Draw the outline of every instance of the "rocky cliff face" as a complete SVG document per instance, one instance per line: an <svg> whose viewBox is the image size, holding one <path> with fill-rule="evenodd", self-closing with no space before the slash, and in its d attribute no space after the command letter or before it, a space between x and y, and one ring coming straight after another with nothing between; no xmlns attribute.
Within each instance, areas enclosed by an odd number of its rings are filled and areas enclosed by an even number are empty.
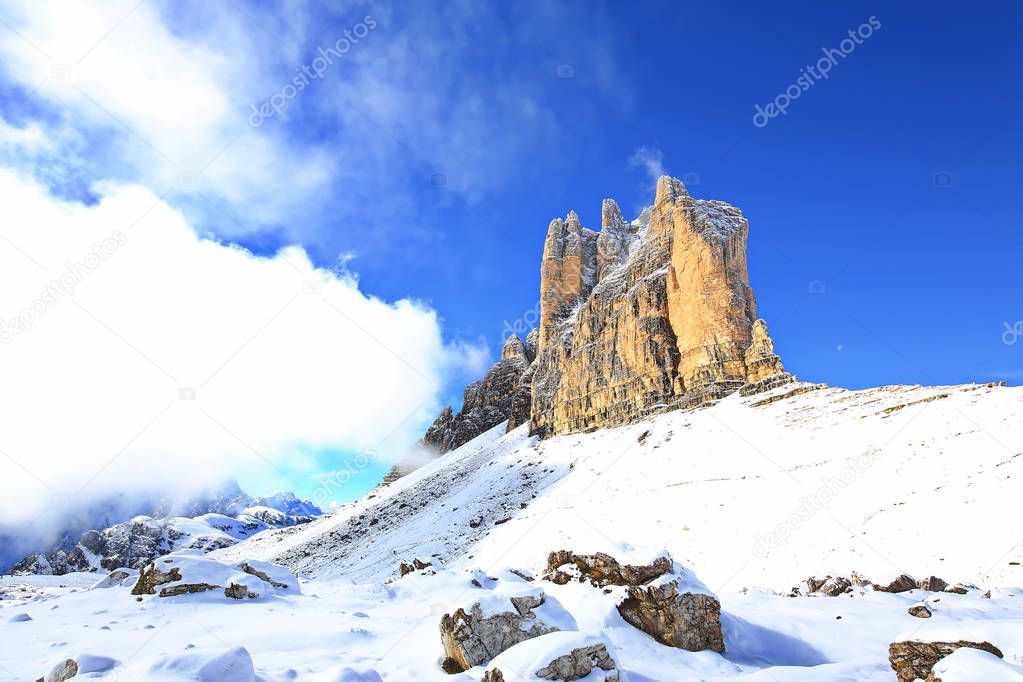
<svg viewBox="0 0 1023 682"><path fill-rule="evenodd" d="M554 334L566 316L570 315L573 307L588 296L596 281L597 271L597 234L582 227L575 211L570 211L565 220L555 219L549 225L541 267L540 314L540 338L542 344Z"/></svg>
<svg viewBox="0 0 1023 682"><path fill-rule="evenodd" d="M560 262L562 225L556 220L549 229L541 275L541 323L540 346L532 377L531 430L542 435L580 431L629 422L656 410L698 406L740 389L773 387L792 380L784 371L763 321L757 321L754 295L749 285L746 258L748 224L740 210L723 202L694 199L679 180L664 176L658 181L655 203L635 221L626 224L613 200L603 202L601 230L595 241L596 282L589 292L584 285L574 297L566 296L564 270L549 265ZM584 251L580 262L592 260Z"/></svg>
<svg viewBox="0 0 1023 682"><path fill-rule="evenodd" d="M748 282L746 255L748 225L740 210L722 202L694 200L679 181L663 176L658 183L654 213L656 219L666 221L672 234L672 251L668 281L669 319L676 338L680 358L674 387L676 395L685 396L684 404L694 405L727 395L746 383L745 351L750 346L753 324L756 319L755 299Z"/></svg>
<svg viewBox="0 0 1023 682"><path fill-rule="evenodd" d="M507 340L502 350L501 360L490 368L482 380L472 383L464 389L462 409L456 415L450 406L445 407L423 438L423 443L440 454L456 448L506 420L518 424L528 420L530 405L523 401L523 391L528 392L528 383L522 385L523 378L530 366L533 354L529 346L513 333Z"/></svg>
<svg viewBox="0 0 1023 682"><path fill-rule="evenodd" d="M623 227L618 207L610 199L604 203L603 227L616 237L598 241L621 244L612 257L601 257L600 280L573 314L561 320L555 333L545 339L542 331L532 386L531 430L545 435L590 429L635 419L672 396L672 383L678 359L675 338L669 322L666 281L671 249L670 232L647 211L636 223Z"/></svg>
<svg viewBox="0 0 1023 682"><path fill-rule="evenodd" d="M749 283L746 258L748 224L739 209L723 202L693 198L680 181L666 176L659 179L654 204L629 223L611 198L603 201L600 232L584 229L574 211L549 223L541 268L539 330L533 343L523 347L516 337L484 380L467 388L462 412L454 416L448 409L429 430L426 441L445 452L508 418L510 429L529 420L532 432L543 436L588 430L627 423L654 412L702 405L739 390L748 395L792 381L774 350L765 322L757 319L755 298Z"/></svg>

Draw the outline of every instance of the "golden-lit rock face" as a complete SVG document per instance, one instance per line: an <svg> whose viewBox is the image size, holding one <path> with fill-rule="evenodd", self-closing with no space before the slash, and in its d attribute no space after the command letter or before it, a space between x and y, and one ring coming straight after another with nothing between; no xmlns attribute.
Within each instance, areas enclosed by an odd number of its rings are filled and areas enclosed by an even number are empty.
<svg viewBox="0 0 1023 682"><path fill-rule="evenodd" d="M690 393L685 403L696 404L723 396L746 384L745 350L750 346L752 326L756 318L755 299L748 283L746 256L748 225L740 210L722 202L694 200L678 181L665 177L658 182L658 200L654 209L674 230L668 285L669 317L677 342L680 357L675 389L678 394Z"/></svg>
<svg viewBox="0 0 1023 682"><path fill-rule="evenodd" d="M679 180L663 176L658 182L654 205L632 223L626 223L613 200L604 200L601 230L592 243L573 212L566 221L554 220L548 232L541 275L541 329L538 355L531 371L531 431L547 436L627 423L655 411L700 405L770 377L764 389L792 380L782 368L763 322L756 324L755 298L747 280L746 248L748 225L740 210L722 202L693 199ZM595 280L591 285L587 277L589 263L594 263Z"/></svg>
<svg viewBox="0 0 1023 682"><path fill-rule="evenodd" d="M747 381L752 384L773 376L785 373L780 357L774 352L774 344L769 335L766 323L762 319L755 322L752 329L752 342L745 354L745 362L747 369Z"/></svg>
<svg viewBox="0 0 1023 682"><path fill-rule="evenodd" d="M675 338L669 323L666 278L671 246L670 231L663 225L654 225L647 214L628 230L634 253L616 269L602 268L602 277L574 318L564 319L553 338L541 343L532 378L531 430L545 435L585 430L627 422L649 412L652 407L672 398L675 370L678 360ZM615 208L604 212L605 222L621 215Z"/></svg>
<svg viewBox="0 0 1023 682"><path fill-rule="evenodd" d="M455 416L448 407L423 440L444 452L506 419L509 430L529 421L531 432L545 436L589 430L627 423L655 412L699 406L734 392L751 395L791 382L774 350L765 322L757 319L755 299L748 280L746 256L748 225L740 210L723 202L694 199L680 181L666 176L659 179L654 204L628 223L613 200L603 200L600 232L583 228L575 211L550 223L541 264L540 325L523 344L516 336L509 339L502 352L502 359L482 381L467 388L462 412Z"/></svg>
<svg viewBox="0 0 1023 682"><path fill-rule="evenodd" d="M593 231L582 228L578 216L572 210L564 221L559 218L552 221L549 225L541 267L540 324L540 343L541 347L555 333L559 321L565 318L577 303L588 296L596 280L596 249L597 235Z"/></svg>

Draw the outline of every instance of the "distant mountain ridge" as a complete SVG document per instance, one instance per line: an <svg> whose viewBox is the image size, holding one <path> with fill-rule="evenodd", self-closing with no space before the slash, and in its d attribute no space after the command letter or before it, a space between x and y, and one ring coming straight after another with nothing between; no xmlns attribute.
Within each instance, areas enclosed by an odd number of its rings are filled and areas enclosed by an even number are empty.
<svg viewBox="0 0 1023 682"><path fill-rule="evenodd" d="M47 550L31 554L14 563L10 570L12 574L62 575L71 572L109 571L121 567L140 568L158 556L183 549L194 549L204 552L227 547L267 529L289 527L309 522L322 515L322 510L309 501L302 500L290 492L278 492L269 496L251 497L232 481L211 494L182 501L160 499L148 506L149 513L138 514L101 528L82 530L74 540L73 530L63 533L61 541ZM110 510L93 512L93 518L109 517Z"/></svg>

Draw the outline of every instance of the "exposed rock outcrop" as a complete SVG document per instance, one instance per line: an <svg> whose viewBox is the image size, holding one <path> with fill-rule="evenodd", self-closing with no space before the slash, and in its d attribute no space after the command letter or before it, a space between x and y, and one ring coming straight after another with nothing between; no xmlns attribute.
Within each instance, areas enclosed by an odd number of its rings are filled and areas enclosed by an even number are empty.
<svg viewBox="0 0 1023 682"><path fill-rule="evenodd" d="M576 213L571 210L565 219L556 218L549 224L541 267L540 312L540 347L542 348L558 330L560 322L569 315L575 305L587 297L596 282L597 272L597 234L591 230L583 228Z"/></svg>
<svg viewBox="0 0 1023 682"><path fill-rule="evenodd" d="M829 596L836 596L852 591L853 586L871 589L875 591L893 593L901 593L916 589L935 592L950 591L965 594L968 590L966 586L949 587L947 582L937 576L931 576L925 579L917 580L907 574L901 574L884 584L876 583L854 570L849 578L839 576L833 577L829 575L824 578L811 577L791 589L790 596L794 597L818 594ZM974 585L969 588L977 589Z"/></svg>
<svg viewBox="0 0 1023 682"><path fill-rule="evenodd" d="M217 590L222 590L225 597L233 599L254 599L286 590L296 593L300 592L298 581L288 570L267 562L249 560L233 565L193 554L181 554L164 557L143 568L131 593L141 599L142 595L156 595L163 598Z"/></svg>
<svg viewBox="0 0 1023 682"><path fill-rule="evenodd" d="M684 570L667 556L658 557L651 564L642 566L624 565L606 554L576 555L569 551L558 551L549 554L547 579L556 584L565 584L574 578L598 588L624 587L616 607L624 620L663 644L692 651L709 650L724 653L724 644L720 618L720 602L692 577L684 575Z"/></svg>
<svg viewBox="0 0 1023 682"><path fill-rule="evenodd" d="M747 380L751 383L758 382L773 376L786 374L783 366L779 357L774 351L774 345L764 320L757 320L752 327L752 334L751 344L745 353L745 363L747 371Z"/></svg>
<svg viewBox="0 0 1023 682"><path fill-rule="evenodd" d="M388 485L396 481L414 471L414 467L402 464L394 464L381 481L378 487Z"/></svg>
<svg viewBox="0 0 1023 682"><path fill-rule="evenodd" d="M959 640L952 642L935 642L907 641L892 643L889 647L889 662L900 682L911 682L916 679L931 680L932 667L940 660L960 648L966 647L983 650L1002 659L1003 653L989 642L975 642Z"/></svg>
<svg viewBox="0 0 1023 682"><path fill-rule="evenodd" d="M574 579L588 582L595 587L602 588L609 585L624 586L636 586L648 584L657 578L672 572L673 568L671 559L665 556L658 557L651 564L643 566L625 565L621 564L612 556L599 552L592 555L577 555L570 551L561 550L550 553L547 564L547 572L544 578L556 584L563 585Z"/></svg>
<svg viewBox="0 0 1023 682"><path fill-rule="evenodd" d="M521 393L521 381L530 365L530 354L527 347L517 335L511 334L502 349L501 360L490 368L482 380L472 383L464 390L462 409L456 415L448 405L427 431L422 442L439 453L445 453L460 446L511 417L523 412L520 396L518 411L514 408L517 392ZM400 475L400 470L392 470L396 477Z"/></svg>
<svg viewBox="0 0 1023 682"><path fill-rule="evenodd" d="M720 602L713 596L681 590L677 580L644 587L629 587L627 597L618 607L619 612L627 622L650 635L662 644L691 651L711 650L721 653L725 652L720 620Z"/></svg>
<svg viewBox="0 0 1023 682"><path fill-rule="evenodd" d="M918 587L923 590L937 592L942 592L948 587L948 583L942 579L936 576L929 576L928 578L922 579L917 582Z"/></svg>
<svg viewBox="0 0 1023 682"><path fill-rule="evenodd" d="M629 251L629 243L635 230L623 217L619 207L613 199L604 199L602 206L601 229L597 237L596 246L597 280L598 282L627 260Z"/></svg>
<svg viewBox="0 0 1023 682"><path fill-rule="evenodd" d="M425 562L415 557L410 563L402 562L399 565L399 578L415 572L425 570L433 566L432 562L426 561Z"/></svg>
<svg viewBox="0 0 1023 682"><path fill-rule="evenodd" d="M746 383L745 351L750 346L756 313L755 300L748 279L746 257L748 225L740 210L722 202L694 200L680 181L663 176L658 182L654 213L655 219L669 224L673 234L672 251L668 283L669 317L680 355L675 388L677 394L685 395L685 404L694 405L726 395Z"/></svg>
<svg viewBox="0 0 1023 682"><path fill-rule="evenodd" d="M157 567L155 563L152 563L142 569L136 584L131 591L131 595L137 595L154 594L158 586L168 583L182 580L179 567L171 567L164 571Z"/></svg>
<svg viewBox="0 0 1023 682"><path fill-rule="evenodd" d="M757 322L755 299L749 284L746 261L747 223L740 210L722 202L693 199L679 180L663 176L658 183L655 204L631 224L625 222L613 201L604 201L601 230L596 239L594 284L581 275L589 258L584 247L579 258L566 261L566 241L587 245L586 233L572 213L569 221L554 220L549 229L541 272L541 343L531 378L531 431L543 436L594 429L633 421L655 411L701 405L744 387L749 394L774 388L789 381L762 321Z"/></svg>
<svg viewBox="0 0 1023 682"><path fill-rule="evenodd" d="M78 663L72 659L68 659L56 665L43 677L39 678L38 682L64 682L77 676L79 669Z"/></svg>
<svg viewBox="0 0 1023 682"><path fill-rule="evenodd" d="M919 603L911 606L907 609L907 613L912 616L919 618L929 618L933 615L928 607L923 603Z"/></svg>
<svg viewBox="0 0 1023 682"><path fill-rule="evenodd" d="M888 583L883 585L877 584L874 585L875 590L883 592L894 593L900 593L915 589L917 586L917 582L913 577L906 574L901 574L893 579Z"/></svg>
<svg viewBox="0 0 1023 682"><path fill-rule="evenodd" d="M536 343L525 344L525 367L519 362L521 342L515 336L482 383L467 387L462 413L443 412L423 440L443 453L507 418L511 429L529 420L531 433L545 436L591 430L630 422L659 411L700 406L736 391L749 395L773 389L794 380L784 369L764 321L757 318L755 297L749 283L746 258L748 224L739 209L723 202L693 198L679 180L665 176L658 179L655 202L630 224L612 199L603 201L600 232L585 229L574 211L549 223L541 267L540 324ZM509 355L515 357L514 367L504 367Z"/></svg>
<svg viewBox="0 0 1023 682"><path fill-rule="evenodd" d="M587 299L570 315L561 320L557 335L551 339L543 335L532 381L531 431L544 436L591 429L631 421L673 401L673 386L678 360L676 339L668 318L667 276L671 245L671 230L663 221L655 221L647 211L642 220L629 228L637 230L627 260L615 269L611 260L605 260L601 279ZM617 221L617 211L604 211L605 228L613 228ZM542 272L541 291L546 287Z"/></svg>
<svg viewBox="0 0 1023 682"><path fill-rule="evenodd" d="M463 671L489 661L516 644L557 630L557 628L542 621L533 610L545 603L542 592L537 595L528 595L510 598L514 610L490 614L484 613L479 603L473 604L468 612L463 609L443 616L440 625L441 640L447 657L442 667L449 671Z"/></svg>
<svg viewBox="0 0 1023 682"><path fill-rule="evenodd" d="M512 397L510 411L508 415L508 431L512 430L523 424L529 423L530 419L532 402L532 383L536 364L531 363L528 369L522 374L514 391Z"/></svg>
<svg viewBox="0 0 1023 682"><path fill-rule="evenodd" d="M793 597L804 596L812 594L820 594L826 596L836 596L852 591L852 582L848 579L841 576L833 577L829 575L824 578L811 577L793 588L789 595Z"/></svg>
<svg viewBox="0 0 1023 682"><path fill-rule="evenodd" d="M602 682L616 682L620 680L616 664L607 651L606 646L600 642L594 645L572 649L569 653L557 657L545 666L535 671L535 676L547 680L566 682L583 679L595 670L606 671Z"/></svg>

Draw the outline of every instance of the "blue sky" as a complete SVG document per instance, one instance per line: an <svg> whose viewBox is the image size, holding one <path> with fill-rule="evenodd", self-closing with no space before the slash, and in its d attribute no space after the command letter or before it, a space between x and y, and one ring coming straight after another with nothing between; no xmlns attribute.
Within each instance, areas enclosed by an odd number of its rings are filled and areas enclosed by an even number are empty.
<svg viewBox="0 0 1023 682"><path fill-rule="evenodd" d="M68 42L30 2L10 10L1 29L7 66L0 84L0 111L8 130L40 130L50 144L7 144L3 163L30 174L58 197L95 204L97 181L137 182L186 215L196 231L271 257L284 245L301 244L315 264L355 280L362 295L390 302L412 298L436 313L444 340L499 352L503 330L536 307L542 244L548 222L574 208L587 226L598 227L601 199L612 196L631 215L652 199L652 172L684 177L692 194L737 204L750 221L749 267L752 285L786 367L804 379L857 388L887 383L1023 382L1023 337L1010 344L1022 322L1020 267L1023 238L1016 207L1023 145L1023 94L1019 87L1023 8L1005 0L975 3L903 1L843 3L774 2L516 3L509 2L323 3L164 3L113 10L67 62L78 91L61 90L53 47ZM879 26L763 127L754 126L755 106L765 106L872 16ZM463 385L481 368L477 361L440 374L428 410L459 399ZM294 96L279 95L292 78L347 35L346 49ZM315 447L317 465L332 469L361 450L348 441L344 447ZM387 464L375 464L345 487L340 497L355 496L374 484ZM249 114L276 95L280 110L252 128ZM430 419L423 408L400 438L421 430ZM306 465L297 488L312 495ZM30 62L43 76L25 75ZM139 72L124 70L138 57Z"/></svg>

